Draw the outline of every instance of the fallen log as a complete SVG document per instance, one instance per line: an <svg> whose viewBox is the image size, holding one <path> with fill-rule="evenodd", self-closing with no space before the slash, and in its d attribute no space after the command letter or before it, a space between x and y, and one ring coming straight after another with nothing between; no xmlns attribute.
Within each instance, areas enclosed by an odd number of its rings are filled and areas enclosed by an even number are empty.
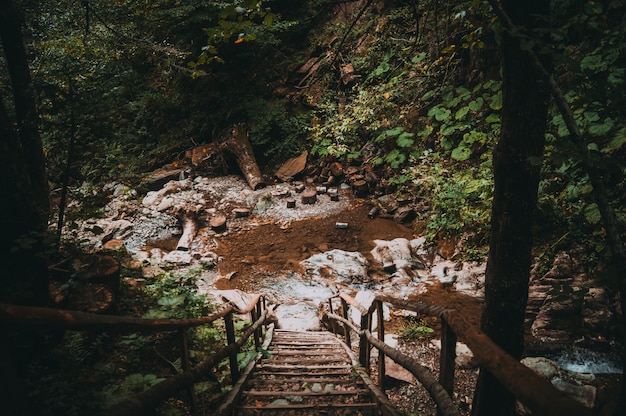
<svg viewBox="0 0 626 416"><path fill-rule="evenodd" d="M221 153L226 152L232 155L235 159L245 179L251 188L255 190L265 187L266 185L253 153L252 147L249 141L248 134L243 124L236 124L230 129L229 133L225 134L216 142L194 148L187 152L187 157L191 159L193 165L199 165L205 163Z"/></svg>
<svg viewBox="0 0 626 416"><path fill-rule="evenodd" d="M197 223L195 216L189 213L187 213L182 217L181 222L183 226L183 232L180 238L176 248L177 250L188 251L190 248L191 244L197 233L198 228Z"/></svg>
<svg viewBox="0 0 626 416"><path fill-rule="evenodd" d="M232 154L235 158L237 163L250 187L254 190L266 187L266 185L256 161L246 132L242 124L238 124L232 128L230 138L223 143L223 148Z"/></svg>

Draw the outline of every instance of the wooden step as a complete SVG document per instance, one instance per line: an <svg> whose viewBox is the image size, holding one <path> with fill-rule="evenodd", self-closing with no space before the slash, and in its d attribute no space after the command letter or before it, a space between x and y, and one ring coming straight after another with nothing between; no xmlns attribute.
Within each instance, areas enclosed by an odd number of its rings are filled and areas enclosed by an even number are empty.
<svg viewBox="0 0 626 416"><path fill-rule="evenodd" d="M364 371L353 367L355 360L354 355L348 355L350 349L329 332L304 332L280 330L274 330L271 343L264 347L268 354L257 363L243 387L235 403L238 415L327 415L373 416L380 414L371 390L373 383L363 381Z"/></svg>

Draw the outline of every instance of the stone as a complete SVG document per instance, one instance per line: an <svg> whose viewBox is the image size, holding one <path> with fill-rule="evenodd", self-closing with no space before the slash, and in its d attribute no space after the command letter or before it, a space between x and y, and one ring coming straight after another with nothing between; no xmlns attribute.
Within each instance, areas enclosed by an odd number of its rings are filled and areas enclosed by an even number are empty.
<svg viewBox="0 0 626 416"><path fill-rule="evenodd" d="M305 169L308 156L308 151L305 151L300 155L287 161L279 168L275 174L276 177L281 180L286 182L287 181L302 173Z"/></svg>
<svg viewBox="0 0 626 416"><path fill-rule="evenodd" d="M168 263L181 264L186 265L191 264L192 259L190 253L187 251L173 250L168 253L163 257L163 261Z"/></svg>
<svg viewBox="0 0 626 416"><path fill-rule="evenodd" d="M369 264L366 258L360 252L349 252L337 249L335 249L327 252L316 254L304 260L300 263L313 277L322 277L339 280L339 282L348 283L355 281L362 282L370 279L367 273Z"/></svg>
<svg viewBox="0 0 626 416"><path fill-rule="evenodd" d="M108 241L102 246L103 250L110 251L125 251L125 248L123 240L119 239L113 239Z"/></svg>
<svg viewBox="0 0 626 416"><path fill-rule="evenodd" d="M317 331L321 330L321 326L317 308L307 304L301 303L303 304L287 305L282 304L276 308L275 313L278 322L277 327L281 329L289 330L308 331Z"/></svg>
<svg viewBox="0 0 626 416"><path fill-rule="evenodd" d="M394 214L393 218L395 222L403 224L411 221L416 218L416 213L414 209L411 207L399 207Z"/></svg>
<svg viewBox="0 0 626 416"><path fill-rule="evenodd" d="M520 361L536 373L542 376L551 382L555 387L581 403L588 408L593 408L596 397L596 387L589 385L583 383L592 381L596 378L593 374L583 373L579 373L562 368L556 362L544 357L526 357Z"/></svg>

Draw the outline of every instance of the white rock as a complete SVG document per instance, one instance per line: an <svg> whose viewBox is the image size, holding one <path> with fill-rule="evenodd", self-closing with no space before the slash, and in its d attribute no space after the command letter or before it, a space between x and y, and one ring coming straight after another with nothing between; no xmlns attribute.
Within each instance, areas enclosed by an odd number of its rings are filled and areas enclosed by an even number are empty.
<svg viewBox="0 0 626 416"><path fill-rule="evenodd" d="M354 280L360 281L364 281L368 279L367 271L369 265L367 260L360 252L348 252L336 249L328 252L317 254L307 259L303 260L300 264L310 273L317 278L324 276L331 280L334 279L346 283L350 283Z"/></svg>
<svg viewBox="0 0 626 416"><path fill-rule="evenodd" d="M190 264L192 260L191 255L188 251L173 250L168 253L163 257L163 261L166 262L178 264Z"/></svg>

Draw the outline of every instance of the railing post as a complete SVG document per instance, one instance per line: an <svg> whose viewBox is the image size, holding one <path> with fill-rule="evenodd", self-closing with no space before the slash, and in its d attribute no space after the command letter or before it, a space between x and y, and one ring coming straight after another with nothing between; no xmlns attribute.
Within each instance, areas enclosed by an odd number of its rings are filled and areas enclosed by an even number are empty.
<svg viewBox="0 0 626 416"><path fill-rule="evenodd" d="M187 328L180 328L179 333L181 344L181 368L183 372L187 371L191 368L190 364L188 343L187 336ZM193 382L189 388L189 392L191 403L192 413L196 413L195 412L197 408L197 399Z"/></svg>
<svg viewBox="0 0 626 416"><path fill-rule="evenodd" d="M441 347L440 362L439 383L448 393L453 398L454 377L456 353L456 349L457 335L451 328L445 318L441 316Z"/></svg>
<svg viewBox="0 0 626 416"><path fill-rule="evenodd" d="M385 340L384 319L384 315L383 302L379 300L376 300L376 306L378 326L378 339L384 342ZM378 380L379 388L384 392L385 366L385 355L382 350L378 349Z"/></svg>
<svg viewBox="0 0 626 416"><path fill-rule="evenodd" d="M336 323L334 319L330 319L330 322L332 330L334 334L335 334L339 333L337 332ZM328 300L329 304L329 312L332 314L334 314L333 306L332 302L333 298L329 298Z"/></svg>
<svg viewBox="0 0 626 416"><path fill-rule="evenodd" d="M345 339L345 343L349 346L351 346L350 327L346 324L344 324ZM348 320L348 305L346 301L342 298L341 297L342 310L342 314L344 319Z"/></svg>
<svg viewBox="0 0 626 416"><path fill-rule="evenodd" d="M366 335L362 334L359 341L359 361L366 370L369 375L370 370L369 366L370 362L369 345ZM370 312L361 315L360 330L370 330L371 325Z"/></svg>
<svg viewBox="0 0 626 416"><path fill-rule="evenodd" d="M231 310L224 318L225 322L225 326L227 338L227 345L230 345L236 342L234 326L233 319L233 313ZM237 353L235 352L230 355L231 384L232 382L233 386L238 380L239 376L239 370L238 368Z"/></svg>
<svg viewBox="0 0 626 416"><path fill-rule="evenodd" d="M257 306L259 306L258 302L257 305L253 308L252 309L250 313L251 319L251 323L253 323L257 320L260 315L260 313L258 310ZM253 335L255 347L255 351L257 351L260 346L259 335L259 330L255 331Z"/></svg>

